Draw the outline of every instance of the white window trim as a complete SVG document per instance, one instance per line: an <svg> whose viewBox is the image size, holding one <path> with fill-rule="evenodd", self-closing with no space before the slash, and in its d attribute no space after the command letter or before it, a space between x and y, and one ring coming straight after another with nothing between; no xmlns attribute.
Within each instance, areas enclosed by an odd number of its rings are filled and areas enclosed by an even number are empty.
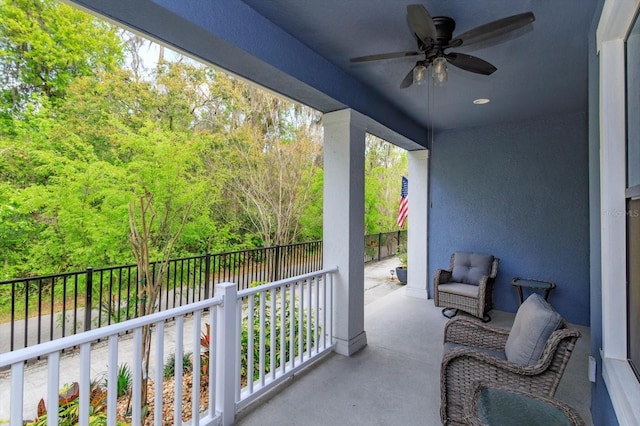
<svg viewBox="0 0 640 426"><path fill-rule="evenodd" d="M601 353L603 361L603 376L619 423L623 425L640 424L640 385L627 361L627 321L626 256L620 255L626 252L626 223L624 214L616 214L625 211L626 163L625 53L624 42L640 4L640 0L625 1L605 0L597 31L597 40L600 57L600 114L601 214L602 316L603 349Z"/></svg>

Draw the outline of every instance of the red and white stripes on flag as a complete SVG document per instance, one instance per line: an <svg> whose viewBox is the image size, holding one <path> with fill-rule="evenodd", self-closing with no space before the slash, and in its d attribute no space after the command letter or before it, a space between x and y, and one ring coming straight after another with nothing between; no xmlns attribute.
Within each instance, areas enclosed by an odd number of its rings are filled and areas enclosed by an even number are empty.
<svg viewBox="0 0 640 426"><path fill-rule="evenodd" d="M403 176L402 179L401 194L398 213L397 218L397 225L402 228L404 228L408 215L408 179Z"/></svg>

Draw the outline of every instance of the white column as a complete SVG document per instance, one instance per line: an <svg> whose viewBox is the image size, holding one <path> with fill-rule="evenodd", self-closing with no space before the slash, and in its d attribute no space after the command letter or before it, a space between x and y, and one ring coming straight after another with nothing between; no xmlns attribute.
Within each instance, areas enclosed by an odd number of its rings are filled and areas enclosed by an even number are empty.
<svg viewBox="0 0 640 426"><path fill-rule="evenodd" d="M209 404L215 404L216 410L222 413L222 426L234 425L235 419L235 387L236 383L235 378L239 371L237 363L239 359L239 346L236 339L238 334L237 312L238 307L236 285L232 283L221 283L216 286L216 292L223 295L223 306L217 308L216 329L217 344L216 349L216 372L218 376L216 380L216 401L209 401Z"/></svg>
<svg viewBox="0 0 640 426"><path fill-rule="evenodd" d="M407 151L409 171L408 175L409 185L408 195L409 201L408 221L407 262L408 266L407 273L407 284L405 288L405 295L414 297L423 298L428 298L427 287L429 278L427 261L428 251L427 243L428 237L428 168L429 150L418 150L416 151Z"/></svg>
<svg viewBox="0 0 640 426"><path fill-rule="evenodd" d="M325 267L337 266L339 270L334 281L334 333L337 353L349 356L366 346L367 342L364 327L364 170L366 117L352 110L347 109L323 115L324 135L324 204L323 227L323 261Z"/></svg>

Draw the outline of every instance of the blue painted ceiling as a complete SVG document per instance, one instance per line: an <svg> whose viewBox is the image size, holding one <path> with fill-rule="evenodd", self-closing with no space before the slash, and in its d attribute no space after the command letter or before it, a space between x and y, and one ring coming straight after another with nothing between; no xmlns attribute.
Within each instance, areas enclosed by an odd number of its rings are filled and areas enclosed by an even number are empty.
<svg viewBox="0 0 640 426"><path fill-rule="evenodd" d="M436 0L405 2L386 0L334 0L312 1L288 0L244 0L248 5L337 66L425 126L432 124L437 130L482 125L489 123L520 121L542 116L587 110L587 53L589 31L597 0L494 0L472 1ZM415 50L415 42L409 30L406 18L406 4L420 3L434 16L449 16L457 22L454 36L480 25L508 16L529 11L536 15L534 24L491 42L448 50L474 55L491 63L499 69L490 76L474 74L449 66L449 82L433 90L431 108L428 109L427 86L421 86L399 89L399 83L416 62L416 57L355 64L350 63L349 58L378 53ZM477 98L491 98L491 104L479 107L471 102Z"/></svg>
<svg viewBox="0 0 640 426"><path fill-rule="evenodd" d="M325 112L351 107L419 144L405 147L412 150L428 144L428 127L438 130L532 120L539 117L587 111L588 39L596 4L603 0L431 0L402 2L392 0L164 0L67 0L79 6L118 22L153 39ZM428 93L428 85L399 89L400 82L415 63L416 57L355 64L349 61L350 57L416 49L416 44L407 24L406 5L412 3L422 4L434 16L449 16L457 22L453 37L477 26L508 16L529 11L535 14L536 22L503 37L464 48L448 49L481 57L498 68L491 76L474 74L449 66L449 83ZM477 106L471 102L477 98L491 98L489 105Z"/></svg>

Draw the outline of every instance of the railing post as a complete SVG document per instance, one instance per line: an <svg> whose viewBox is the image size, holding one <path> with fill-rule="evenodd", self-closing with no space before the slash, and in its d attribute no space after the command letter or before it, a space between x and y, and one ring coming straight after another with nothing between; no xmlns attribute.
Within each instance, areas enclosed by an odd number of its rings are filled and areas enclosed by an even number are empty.
<svg viewBox="0 0 640 426"><path fill-rule="evenodd" d="M209 291L210 279L210 265L211 255L208 251L205 256L205 280L204 284L205 288L204 295L205 300L209 298L210 290Z"/></svg>
<svg viewBox="0 0 640 426"><path fill-rule="evenodd" d="M378 236L378 261L382 260L381 259L381 245L382 237L381 239L382 233L379 233Z"/></svg>
<svg viewBox="0 0 640 426"><path fill-rule="evenodd" d="M216 381L216 397L215 406L217 411L222 413L222 426L232 425L235 420L235 394L236 374L238 374L237 362L238 362L236 350L239 343L236 338L238 334L237 330L236 313L238 303L236 285L232 283L222 283L217 285L218 291L223 296L223 304L217 309L218 314L216 323L218 340L216 344L216 370L219 375Z"/></svg>
<svg viewBox="0 0 640 426"><path fill-rule="evenodd" d="M280 257L280 245L277 245L273 248L275 248L275 254L274 265L272 281L274 282L278 280L280 275L279 273Z"/></svg>
<svg viewBox="0 0 640 426"><path fill-rule="evenodd" d="M93 272L93 267L86 267L86 278L85 301L85 319L84 330L87 331L91 330L91 322L92 300L92 294Z"/></svg>

